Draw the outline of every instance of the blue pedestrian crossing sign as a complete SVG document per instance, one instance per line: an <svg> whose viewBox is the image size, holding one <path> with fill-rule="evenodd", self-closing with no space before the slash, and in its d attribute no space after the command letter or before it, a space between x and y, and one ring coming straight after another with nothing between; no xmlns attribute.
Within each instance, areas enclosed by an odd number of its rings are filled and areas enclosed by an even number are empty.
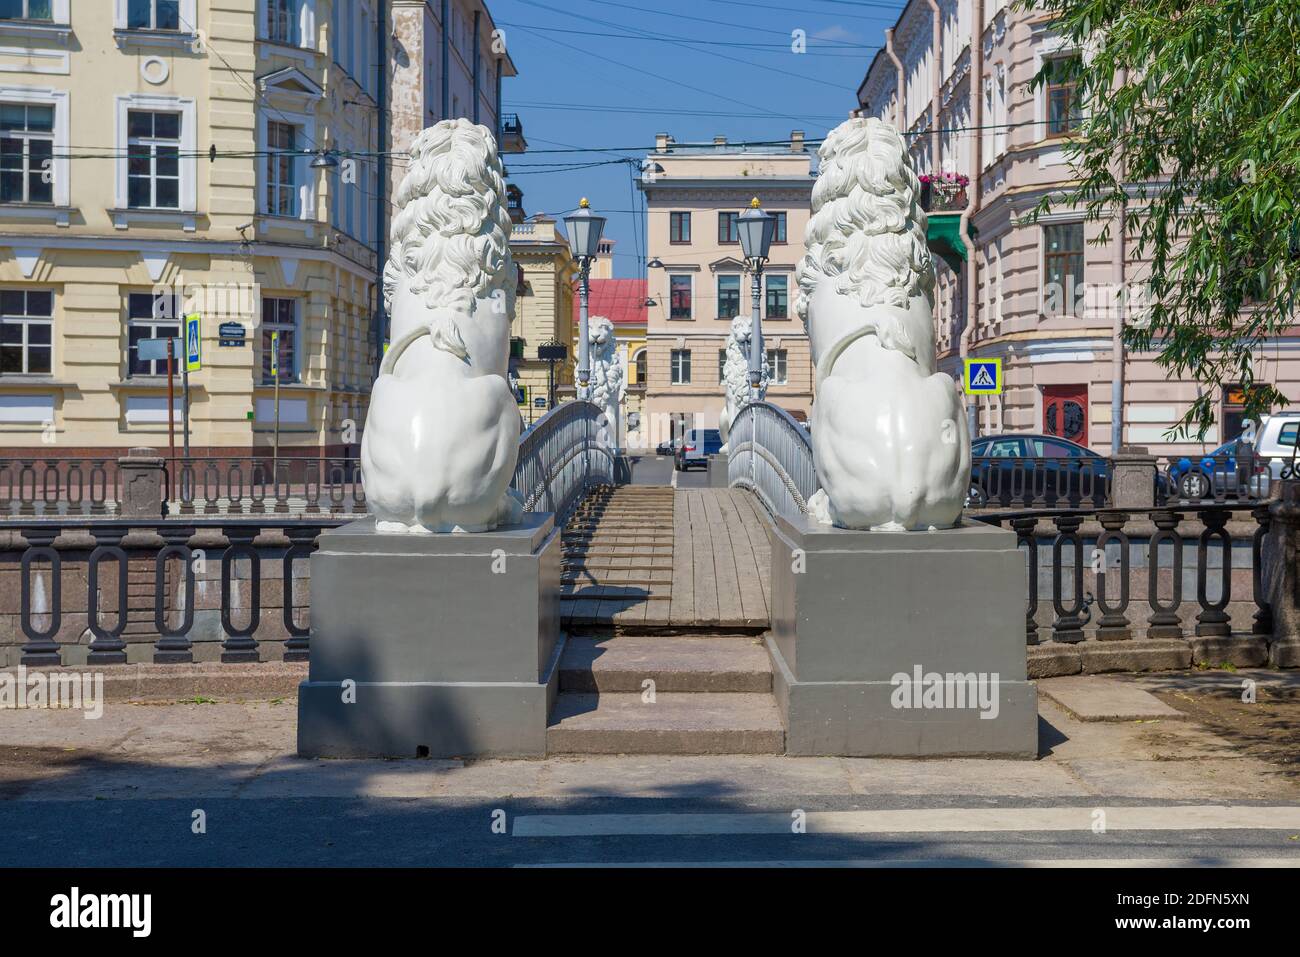
<svg viewBox="0 0 1300 957"><path fill-rule="evenodd" d="M201 370L201 323L199 314L192 314L185 317L185 371L190 372Z"/></svg>
<svg viewBox="0 0 1300 957"><path fill-rule="evenodd" d="M1003 393L1003 385L1001 359L965 359L964 364L963 389L965 393L974 395Z"/></svg>

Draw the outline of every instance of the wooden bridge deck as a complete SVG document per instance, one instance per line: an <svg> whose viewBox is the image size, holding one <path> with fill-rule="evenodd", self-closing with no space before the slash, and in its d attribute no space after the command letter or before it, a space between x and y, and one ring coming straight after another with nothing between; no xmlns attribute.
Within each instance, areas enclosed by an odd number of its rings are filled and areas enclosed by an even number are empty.
<svg viewBox="0 0 1300 957"><path fill-rule="evenodd" d="M565 626L585 625L621 628L766 628L769 624L769 517L750 493L735 489L683 489L625 486L596 493L584 503L565 529L562 610Z"/></svg>

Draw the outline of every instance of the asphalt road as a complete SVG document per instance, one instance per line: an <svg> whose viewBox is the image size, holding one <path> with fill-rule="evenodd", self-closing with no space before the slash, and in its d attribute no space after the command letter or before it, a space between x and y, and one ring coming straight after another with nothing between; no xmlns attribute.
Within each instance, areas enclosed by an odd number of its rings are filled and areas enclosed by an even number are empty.
<svg viewBox="0 0 1300 957"><path fill-rule="evenodd" d="M1063 805L1058 801L975 802L982 813L998 807L1042 808L1044 829L943 832L927 828L955 826L952 809L971 807L970 797L934 795L925 800L803 795L768 796L760 800L596 799L361 799L345 797L6 802L0 804L0 866L237 866L241 865L478 866L733 864L878 866L1139 865L1300 864L1299 826L1224 828L1205 813L1172 803L1125 800L1104 803L1112 828L1100 834L1086 823L1094 818L1095 805ZM907 809L909 831L853 832L871 820L857 811ZM1124 830L1123 819L1140 804L1152 829ZM1300 811L1270 806L1254 815L1281 824ZM796 833L788 823L797 811L807 812L807 833ZM1064 814L1083 824L1058 830L1052 820ZM207 833L192 833L196 809L203 811Z"/></svg>
<svg viewBox="0 0 1300 957"><path fill-rule="evenodd" d="M633 457L632 485L655 485L666 486L674 484L674 475L676 479L676 488L707 488L707 471L699 468L675 473L672 456L648 455Z"/></svg>

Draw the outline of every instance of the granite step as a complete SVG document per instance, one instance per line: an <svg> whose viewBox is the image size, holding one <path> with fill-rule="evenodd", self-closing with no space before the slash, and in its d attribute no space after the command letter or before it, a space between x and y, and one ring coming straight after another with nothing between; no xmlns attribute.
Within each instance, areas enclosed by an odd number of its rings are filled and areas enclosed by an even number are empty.
<svg viewBox="0 0 1300 957"><path fill-rule="evenodd" d="M599 754L778 754L784 752L784 730L774 698L770 694L718 693L658 693L653 703L645 702L640 693L561 693L557 697L547 734L548 753Z"/></svg>
<svg viewBox="0 0 1300 957"><path fill-rule="evenodd" d="M645 679L654 680L657 693L707 692L716 693L763 693L772 691L772 669L768 655L760 642L748 636L723 636L695 637L626 635L615 637L571 637L566 644L560 663L559 687L562 692L603 693L642 692Z"/></svg>

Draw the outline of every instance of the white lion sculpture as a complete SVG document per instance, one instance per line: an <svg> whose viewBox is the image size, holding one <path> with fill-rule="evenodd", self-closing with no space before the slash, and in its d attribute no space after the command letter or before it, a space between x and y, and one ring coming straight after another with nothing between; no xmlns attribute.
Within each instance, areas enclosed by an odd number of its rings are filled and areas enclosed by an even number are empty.
<svg viewBox="0 0 1300 957"><path fill-rule="evenodd" d="M618 351L613 324L607 317L594 316L589 319L588 331L590 372L590 400L602 409L613 435L611 444L618 446L619 412L626 390L626 371L623 359Z"/></svg>
<svg viewBox="0 0 1300 957"><path fill-rule="evenodd" d="M719 418L720 437L723 443L720 451L726 454L729 450L729 436L731 427L739 410L751 400L752 391L749 381L749 353L751 345L753 325L752 318L748 316L736 316L732 321L729 335L726 341L723 381L726 401ZM765 355L762 361L759 400L765 398L769 377L768 363Z"/></svg>
<svg viewBox="0 0 1300 957"><path fill-rule="evenodd" d="M380 533L481 532L519 521L523 505L509 487L517 460L521 418L506 378L516 273L508 244L510 229L502 169L490 130L458 118L422 130L411 146L409 168L394 198L398 210L391 229L392 251L384 272L384 298L391 321L390 344L373 387L361 452L366 499Z"/></svg>
<svg viewBox="0 0 1300 957"><path fill-rule="evenodd" d="M926 239L926 215L919 205L920 186L899 133L875 118L853 118L831 131L819 151L820 167L812 198L812 216L806 234L806 253L798 267L798 311L809 332L816 373L816 398L812 415L812 447L821 488L808 504L820 522L853 529L920 530L957 524L969 482L970 444L955 383L948 375L937 373L933 313L934 270Z"/></svg>

